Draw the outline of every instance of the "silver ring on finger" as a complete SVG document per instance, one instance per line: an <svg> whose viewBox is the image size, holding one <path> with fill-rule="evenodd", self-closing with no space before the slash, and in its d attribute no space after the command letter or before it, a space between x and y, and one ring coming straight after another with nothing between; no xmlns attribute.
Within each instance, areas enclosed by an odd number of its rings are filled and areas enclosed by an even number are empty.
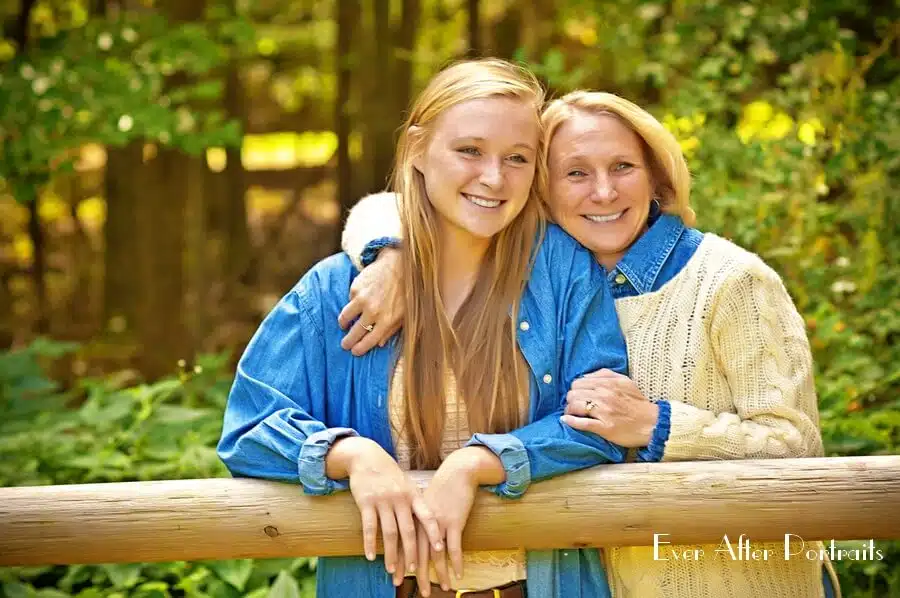
<svg viewBox="0 0 900 598"><path fill-rule="evenodd" d="M585 411L589 416L591 411L595 406L596 406L594 402L591 400L587 400L585 404Z"/></svg>
<svg viewBox="0 0 900 598"><path fill-rule="evenodd" d="M371 324L370 324L362 326L367 332L371 333L374 329L375 328L375 324L373 323Z"/></svg>

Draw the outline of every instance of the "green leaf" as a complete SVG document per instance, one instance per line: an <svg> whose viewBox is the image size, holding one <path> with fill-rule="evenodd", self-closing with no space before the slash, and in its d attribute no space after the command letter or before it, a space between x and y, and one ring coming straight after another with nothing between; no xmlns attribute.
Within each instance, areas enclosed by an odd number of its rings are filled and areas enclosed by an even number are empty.
<svg viewBox="0 0 900 598"><path fill-rule="evenodd" d="M7 598L31 598L35 596L35 590L29 585L16 582L7 582L2 585L3 595Z"/></svg>
<svg viewBox="0 0 900 598"><path fill-rule="evenodd" d="M134 598L169 598L170 596L168 583L161 581L152 581L141 584L132 595Z"/></svg>
<svg viewBox="0 0 900 598"><path fill-rule="evenodd" d="M140 580L142 564L111 564L109 565L102 565L102 569L106 572L113 586L118 589L131 588Z"/></svg>
<svg viewBox="0 0 900 598"><path fill-rule="evenodd" d="M211 416L211 409L200 409L171 405L163 405L158 407L154 416L153 420L158 423L186 423L198 421Z"/></svg>
<svg viewBox="0 0 900 598"><path fill-rule="evenodd" d="M267 598L301 598L300 589L296 580L289 573L282 571L277 577L268 594Z"/></svg>
<svg viewBox="0 0 900 598"><path fill-rule="evenodd" d="M215 574L238 590L243 591L252 572L253 568L253 560L242 559L242 560L213 561L206 564Z"/></svg>

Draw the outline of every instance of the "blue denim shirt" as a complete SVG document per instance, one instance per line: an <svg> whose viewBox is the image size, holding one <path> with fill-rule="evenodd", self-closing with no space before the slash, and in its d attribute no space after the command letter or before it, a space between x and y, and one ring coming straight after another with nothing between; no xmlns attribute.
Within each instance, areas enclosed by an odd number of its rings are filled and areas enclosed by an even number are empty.
<svg viewBox="0 0 900 598"><path fill-rule="evenodd" d="M397 339L358 358L339 346L344 333L338 324L338 315L348 300L350 284L358 273L345 254L337 254L315 265L264 319L239 362L225 414L218 454L234 476L265 478L299 484L307 494L327 494L348 488L348 481L329 479L325 474L325 456L333 442L345 436L362 435L378 442L389 454L394 454L387 405L390 380L398 348ZM625 449L592 434L578 432L560 422L567 390L576 377L604 367L625 374L627 354L603 268L598 268L591 254L555 225L550 225L536 252L532 272L521 301L517 343L530 368L530 416L528 425L507 434L475 434L469 443L487 447L500 457L506 472L506 481L490 489L503 497L519 498L532 482L598 464L624 461ZM528 553L528 591L532 596L602 598L610 595L597 550L571 550ZM371 564L362 557L327 557L318 561L318 596L335 597L350 589L366 597L393 598L394 590L381 558Z"/></svg>
<svg viewBox="0 0 900 598"><path fill-rule="evenodd" d="M649 228L629 249L614 269L606 273L606 281L612 295L616 299L657 291L679 273L694 254L704 235L699 231L685 226L679 217L662 213L655 204L649 215ZM654 396L659 407L659 417L648 446L636 451L637 460L652 462L661 460L670 431L671 407L666 399ZM365 266L371 264L377 257L379 251L384 247L400 245L400 239L389 237L378 237L367 243L360 259Z"/></svg>
<svg viewBox="0 0 900 598"><path fill-rule="evenodd" d="M650 225L647 231L635 241L613 270L607 274L607 280L614 298L632 297L656 291L674 278L685 266L694 254L703 238L703 234L698 230L686 227L679 217L657 212L650 214Z"/></svg>

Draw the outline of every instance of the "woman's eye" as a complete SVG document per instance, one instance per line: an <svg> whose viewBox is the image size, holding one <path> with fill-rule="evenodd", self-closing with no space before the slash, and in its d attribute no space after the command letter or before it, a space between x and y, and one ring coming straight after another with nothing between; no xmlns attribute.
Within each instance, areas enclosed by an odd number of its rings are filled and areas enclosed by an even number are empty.
<svg viewBox="0 0 900 598"><path fill-rule="evenodd" d="M573 169L573 170L568 171L567 176L581 177L586 176L586 174L583 170L577 169Z"/></svg>
<svg viewBox="0 0 900 598"><path fill-rule="evenodd" d="M621 162L617 164L616 164L614 168L615 171L621 171L626 170L634 166L630 163L625 162Z"/></svg>
<svg viewBox="0 0 900 598"><path fill-rule="evenodd" d="M480 151L477 148L473 147L465 147L460 149L456 151L458 151L465 154L473 156L477 156L480 155Z"/></svg>
<svg viewBox="0 0 900 598"><path fill-rule="evenodd" d="M517 154L509 157L510 160L517 163L522 164L526 164L528 163L528 159L524 156L520 154Z"/></svg>

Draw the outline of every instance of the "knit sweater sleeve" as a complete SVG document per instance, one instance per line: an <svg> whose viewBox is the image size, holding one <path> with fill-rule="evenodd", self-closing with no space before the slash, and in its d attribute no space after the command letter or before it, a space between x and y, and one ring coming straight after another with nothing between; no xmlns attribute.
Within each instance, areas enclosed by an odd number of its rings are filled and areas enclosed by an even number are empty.
<svg viewBox="0 0 900 598"><path fill-rule="evenodd" d="M710 339L715 359L730 389L734 412L715 413L675 400L671 401L671 427L663 461L822 456L823 447L818 425L817 400L814 387L812 359L803 321L778 275L757 257L752 258L730 263L736 269L729 273L714 293L711 305Z"/></svg>

